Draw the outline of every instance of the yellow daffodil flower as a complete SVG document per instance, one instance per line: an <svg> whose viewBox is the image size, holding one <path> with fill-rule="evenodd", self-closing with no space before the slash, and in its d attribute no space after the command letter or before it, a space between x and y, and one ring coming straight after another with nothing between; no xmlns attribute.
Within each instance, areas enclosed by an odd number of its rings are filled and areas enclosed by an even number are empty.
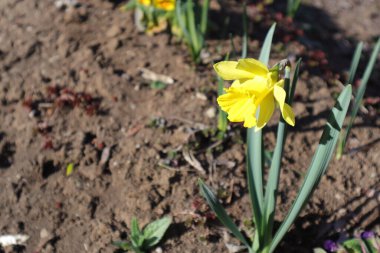
<svg viewBox="0 0 380 253"><path fill-rule="evenodd" d="M146 6L150 6L152 4L152 0L138 0L139 3Z"/></svg>
<svg viewBox="0 0 380 253"><path fill-rule="evenodd" d="M174 10L176 2L175 0L139 0L139 3L143 5L148 6L153 5L155 8L160 9L167 11L170 11Z"/></svg>
<svg viewBox="0 0 380 253"><path fill-rule="evenodd" d="M159 9L162 9L166 11L170 11L174 10L176 2L175 0L154 0L154 6Z"/></svg>
<svg viewBox="0 0 380 253"><path fill-rule="evenodd" d="M278 104L284 119L289 125L295 126L295 117L291 107L285 103L286 93L284 89L284 80L278 80L278 73L275 71L270 71L267 66L257 60L256 59L241 59L237 62L235 61L223 61L215 64L214 68L218 75L225 80L235 80L232 84L230 88L225 89L226 93L218 97L217 101L222 110L228 113L228 119L232 122L244 122L244 127L250 128L255 126L257 131L265 126L272 116L276 103Z"/></svg>

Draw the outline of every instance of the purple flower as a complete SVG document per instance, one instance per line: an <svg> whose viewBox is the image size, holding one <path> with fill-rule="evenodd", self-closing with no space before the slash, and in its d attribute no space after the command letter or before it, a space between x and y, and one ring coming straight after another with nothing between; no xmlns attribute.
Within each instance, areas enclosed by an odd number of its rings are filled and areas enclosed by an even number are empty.
<svg viewBox="0 0 380 253"><path fill-rule="evenodd" d="M328 251L329 252L335 252L339 249L337 244L333 241L332 240L328 240L324 242L324 249Z"/></svg>
<svg viewBox="0 0 380 253"><path fill-rule="evenodd" d="M363 231L365 232L361 233L361 238L365 240L366 239L370 239L375 237L375 233L371 231Z"/></svg>

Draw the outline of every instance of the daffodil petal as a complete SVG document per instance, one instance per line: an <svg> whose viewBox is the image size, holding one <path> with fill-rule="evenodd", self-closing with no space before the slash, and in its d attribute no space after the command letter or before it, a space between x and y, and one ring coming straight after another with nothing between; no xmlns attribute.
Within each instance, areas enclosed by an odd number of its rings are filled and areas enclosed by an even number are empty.
<svg viewBox="0 0 380 253"><path fill-rule="evenodd" d="M274 86L278 86L282 88L284 87L284 79L282 79L274 84L276 85Z"/></svg>
<svg viewBox="0 0 380 253"><path fill-rule="evenodd" d="M285 103L283 108L282 115L282 116L287 123L292 126L295 126L295 117L294 113L292 109L289 105Z"/></svg>
<svg viewBox="0 0 380 253"><path fill-rule="evenodd" d="M268 122L272 116L275 109L275 102L273 96L269 95L267 95L262 101L260 105L260 110L258 118L258 120L256 128L258 128L258 130L264 127Z"/></svg>
<svg viewBox="0 0 380 253"><path fill-rule="evenodd" d="M230 87L235 88L239 88L241 84L242 83L238 80L235 80L231 85Z"/></svg>
<svg viewBox="0 0 380 253"><path fill-rule="evenodd" d="M222 61L215 64L214 63L214 68L217 73L222 79L226 80L247 79L253 78L255 75L254 73L246 71L246 70L237 69L238 62L234 61Z"/></svg>
<svg viewBox="0 0 380 253"><path fill-rule="evenodd" d="M244 127L249 128L255 127L257 125L257 121L253 114L248 114L250 115L246 115L244 122Z"/></svg>
<svg viewBox="0 0 380 253"><path fill-rule="evenodd" d="M275 85L274 88L274 93L273 91L274 97L279 105L281 112L283 112L284 104L285 104L286 94L285 90L281 87L277 85Z"/></svg>
<svg viewBox="0 0 380 253"><path fill-rule="evenodd" d="M255 93L257 95L261 93L265 90L268 89L267 80L268 79L263 78L260 76L255 76L255 77L249 80L242 82L240 82L240 88L245 90L251 92Z"/></svg>
<svg viewBox="0 0 380 253"><path fill-rule="evenodd" d="M266 78L269 71L266 65L255 59L251 58L246 58L248 59L240 59L236 67L237 69L246 71L254 74L261 77Z"/></svg>
<svg viewBox="0 0 380 253"><path fill-rule="evenodd" d="M294 126L295 124L295 116L293 112L291 107L287 104L285 102L286 94L285 90L281 87L277 85L275 85L274 88L274 96L279 105L283 119L290 125Z"/></svg>

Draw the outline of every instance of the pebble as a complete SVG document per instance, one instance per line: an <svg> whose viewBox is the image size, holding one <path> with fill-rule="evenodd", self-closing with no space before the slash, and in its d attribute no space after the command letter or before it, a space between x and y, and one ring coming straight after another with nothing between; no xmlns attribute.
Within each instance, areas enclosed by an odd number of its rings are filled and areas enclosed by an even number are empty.
<svg viewBox="0 0 380 253"><path fill-rule="evenodd" d="M196 94L196 98L202 100L206 101L207 100L207 96L205 94L198 92Z"/></svg>
<svg viewBox="0 0 380 253"><path fill-rule="evenodd" d="M40 235L41 239L43 239L48 238L50 234L46 228L44 228L40 231Z"/></svg>
<svg viewBox="0 0 380 253"><path fill-rule="evenodd" d="M161 247L157 247L154 252L157 253L162 253L163 251Z"/></svg>
<svg viewBox="0 0 380 253"><path fill-rule="evenodd" d="M205 116L209 118L215 118L216 114L216 110L215 107L212 107L208 108L205 112Z"/></svg>

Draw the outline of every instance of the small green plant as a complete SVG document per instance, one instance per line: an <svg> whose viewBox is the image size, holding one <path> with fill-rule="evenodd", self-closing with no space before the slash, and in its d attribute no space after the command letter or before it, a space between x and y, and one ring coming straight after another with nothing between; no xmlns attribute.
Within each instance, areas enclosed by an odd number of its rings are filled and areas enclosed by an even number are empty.
<svg viewBox="0 0 380 253"><path fill-rule="evenodd" d="M165 88L166 88L167 84L164 83L160 81L154 81L150 83L150 86L152 89L161 90Z"/></svg>
<svg viewBox="0 0 380 253"><path fill-rule="evenodd" d="M376 253L380 252L380 240L378 236L373 232L369 231L364 231L359 238L348 239L340 243L337 243L331 240L325 241L323 248L318 248L314 249L314 253L334 253L332 252L341 253Z"/></svg>
<svg viewBox="0 0 380 253"><path fill-rule="evenodd" d="M236 237L244 244L250 253L272 253L288 231L316 188L321 178L326 171L334 151L343 122L346 116L352 93L351 85L347 85L337 99L336 105L332 110L326 124L316 151L305 176L304 181L292 206L279 228L275 232L273 228L277 200L283 150L287 134L287 124L294 125L295 119L291 106L298 78L300 61L297 64L292 82L290 80L290 66L281 62L269 70L267 66L269 59L273 35L275 28L275 23L269 31L264 41L259 60L247 58L243 53L243 58L238 61L226 61L215 64L214 69L225 80L234 80L230 88L218 98L218 102L222 109L228 113L228 119L233 122L243 122L247 130L247 175L248 187L252 208L252 220L255 226L254 234L247 238L234 223L209 187L201 180L199 181L200 191L218 218L230 231ZM278 126L276 145L272 156L264 156L263 141L263 128L272 116L276 103L280 109L282 116ZM270 165L266 187L264 187L263 171L264 167L264 157L268 160ZM284 79L280 78L283 71Z"/></svg>
<svg viewBox="0 0 380 253"><path fill-rule="evenodd" d="M135 11L135 24L139 31L144 31L148 34L152 34L160 32L168 29L175 30L174 23L175 16L174 11L176 4L175 0L131 0L120 9L126 11L131 10L131 9Z"/></svg>
<svg viewBox="0 0 380 253"><path fill-rule="evenodd" d="M375 63L380 51L380 38L379 38L373 50L368 63L365 71L361 79L360 85L357 91L353 106L352 105L350 116L350 120L346 128L342 132L339 139L337 151L336 156L337 159L340 159L343 155L347 140L349 136L350 132L360 107L362 104L363 98L367 85L367 83L374 67ZM356 72L361 56L363 46L362 42L358 44L353 57L349 73L348 84L352 84L353 83Z"/></svg>
<svg viewBox="0 0 380 253"><path fill-rule="evenodd" d="M116 246L125 251L133 251L137 253L142 253L146 252L154 246L159 243L162 238L169 227L172 221L171 217L165 217L158 220L154 221L146 226L144 228L141 232L137 219L134 217L131 222L131 229L130 240L127 242L121 241L112 243Z"/></svg>
<svg viewBox="0 0 380 253"><path fill-rule="evenodd" d="M201 52L205 45L205 38L207 30L208 22L208 15L210 0L204 0L201 6L198 1L188 0L185 2L180 1L182 0L177 0L176 7L176 20L181 31L181 34L185 43L188 45L193 61L198 65L201 61Z"/></svg>

